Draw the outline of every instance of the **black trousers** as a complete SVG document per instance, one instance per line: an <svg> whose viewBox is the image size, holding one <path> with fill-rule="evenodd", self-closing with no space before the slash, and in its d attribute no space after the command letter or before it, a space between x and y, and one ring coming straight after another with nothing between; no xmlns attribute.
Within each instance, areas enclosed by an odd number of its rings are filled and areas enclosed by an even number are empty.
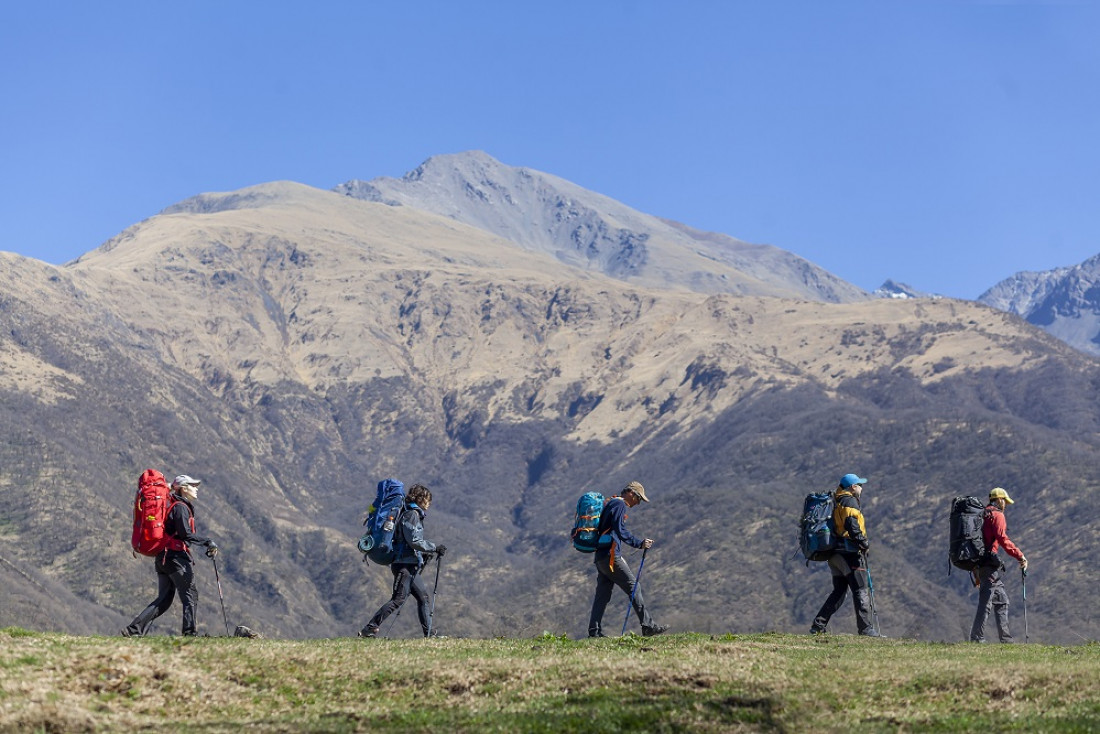
<svg viewBox="0 0 1100 734"><path fill-rule="evenodd" d="M830 557L828 562L832 576L833 589L819 611L813 623L813 630L824 631L833 615L839 610L849 589L852 591L858 632L862 634L870 631L874 628L870 603L868 574L859 553L837 552Z"/></svg>
<svg viewBox="0 0 1100 734"><path fill-rule="evenodd" d="M390 565L394 578L392 598L378 610L364 629L364 633L370 631L377 631L385 619L401 607L410 593L416 599L419 619L424 635L428 635L430 627L430 606L431 596L423 585L419 572L420 566L413 564L395 564Z"/></svg>
<svg viewBox="0 0 1100 734"><path fill-rule="evenodd" d="M152 622L167 611L178 592L182 605L182 635L196 635L196 612L198 595L194 582L193 564L189 555L182 551L168 551L157 556L155 562L158 584L158 595L125 629L130 635L145 636Z"/></svg>

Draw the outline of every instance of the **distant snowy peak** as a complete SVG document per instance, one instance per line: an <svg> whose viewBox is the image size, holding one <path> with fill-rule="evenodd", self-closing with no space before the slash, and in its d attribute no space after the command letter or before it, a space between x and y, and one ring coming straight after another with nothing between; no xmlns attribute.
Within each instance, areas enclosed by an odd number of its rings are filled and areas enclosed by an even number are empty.
<svg viewBox="0 0 1100 734"><path fill-rule="evenodd" d="M769 245L750 244L728 236L703 231L637 211L623 203L550 174L527 168L507 166L480 150L433 157L399 179L383 177L368 181L352 180L335 188L336 192L354 198L396 206L405 206L443 216L500 236L526 250L547 253L568 264L641 285L713 293L783 297L830 302L853 302L869 299L868 293L791 253Z"/></svg>
<svg viewBox="0 0 1100 734"><path fill-rule="evenodd" d="M877 298L902 299L915 299L940 298L943 296L928 293L917 290L909 285L888 279L877 289L871 294Z"/></svg>
<svg viewBox="0 0 1100 734"><path fill-rule="evenodd" d="M1100 356L1100 255L1096 255L1077 265L1038 272L1020 272L995 285L980 296L978 301L998 309L1019 315L1029 322L1042 328L1076 348L1089 354Z"/></svg>

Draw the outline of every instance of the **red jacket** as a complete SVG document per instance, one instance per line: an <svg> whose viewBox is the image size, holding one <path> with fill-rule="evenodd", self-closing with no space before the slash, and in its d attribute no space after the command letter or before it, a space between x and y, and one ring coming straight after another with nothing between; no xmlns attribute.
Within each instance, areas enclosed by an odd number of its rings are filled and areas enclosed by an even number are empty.
<svg viewBox="0 0 1100 734"><path fill-rule="evenodd" d="M1022 552L1008 537L1006 531L1006 521L1002 511L989 504L985 509L983 524L983 537L988 554L995 554L1001 546L1007 553L1018 561L1023 560L1024 556Z"/></svg>

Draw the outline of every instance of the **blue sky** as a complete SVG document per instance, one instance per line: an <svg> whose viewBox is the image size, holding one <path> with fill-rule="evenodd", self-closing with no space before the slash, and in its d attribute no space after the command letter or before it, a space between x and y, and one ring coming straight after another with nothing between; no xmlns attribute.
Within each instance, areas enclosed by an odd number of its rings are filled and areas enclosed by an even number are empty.
<svg viewBox="0 0 1100 734"><path fill-rule="evenodd" d="M868 290L890 277L927 291L970 299L1012 273L1075 264L1100 251L1100 9L1087 2L699 1L558 0L553 2L199 0L186 3L115 0L108 2L6 2L0 16L0 248L54 263L70 261L131 225L186 197L286 178L326 189L353 178L402 175L435 154L482 149L505 163L550 172L654 215L789 250Z"/></svg>

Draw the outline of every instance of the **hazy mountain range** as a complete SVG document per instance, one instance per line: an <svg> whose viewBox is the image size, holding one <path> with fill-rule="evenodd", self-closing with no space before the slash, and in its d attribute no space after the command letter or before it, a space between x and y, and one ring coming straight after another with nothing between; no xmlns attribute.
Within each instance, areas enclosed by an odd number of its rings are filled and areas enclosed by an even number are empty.
<svg viewBox="0 0 1100 734"><path fill-rule="evenodd" d="M651 217L550 175L502 165L481 152L433 158L401 180L352 181L329 192L285 181L189 198L60 268L8 253L0 256L0 495L0 624L113 633L155 595L152 562L129 555L130 507L138 475L146 467L201 477L198 524L223 547L222 580L230 619L276 636L352 635L389 595L389 571L362 563L354 544L377 481L388 476L427 483L436 493L426 533L448 544L436 616L444 633L485 636L584 631L594 581L591 559L571 549L567 537L577 496L590 488L612 493L633 478L644 481L654 502L630 511L632 529L655 540L643 580L658 618L683 631L804 630L829 589L827 570L793 556L801 499L854 470L872 479L865 494L877 604L887 634L962 640L972 618L974 594L963 575L946 576L947 513L951 497L1006 486L1016 499L1008 529L1033 563L1028 588L1032 640L1067 641L1098 637L1090 602L1099 574L1087 554L1096 540L1100 364L1015 316L977 303L947 299L877 299L791 254ZM222 626L209 564L200 557L201 630L217 635ZM178 608L158 625L161 632L178 630ZM840 631L855 629L847 609L833 624ZM416 624L402 617L394 633L410 634Z"/></svg>

